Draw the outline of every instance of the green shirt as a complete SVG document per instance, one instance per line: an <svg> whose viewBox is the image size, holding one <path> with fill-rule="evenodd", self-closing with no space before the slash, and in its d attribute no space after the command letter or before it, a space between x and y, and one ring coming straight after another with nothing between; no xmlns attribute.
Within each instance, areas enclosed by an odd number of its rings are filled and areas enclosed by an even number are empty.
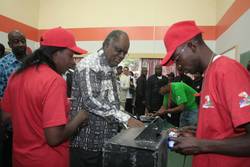
<svg viewBox="0 0 250 167"><path fill-rule="evenodd" d="M195 103L195 98L194 94L198 93L192 88L186 84L182 82L173 82L171 83L172 101L177 105L179 105L184 104L185 110L191 110L196 109L198 108L196 102ZM166 94L164 97L163 104L165 108L168 108L168 98L169 94Z"/></svg>

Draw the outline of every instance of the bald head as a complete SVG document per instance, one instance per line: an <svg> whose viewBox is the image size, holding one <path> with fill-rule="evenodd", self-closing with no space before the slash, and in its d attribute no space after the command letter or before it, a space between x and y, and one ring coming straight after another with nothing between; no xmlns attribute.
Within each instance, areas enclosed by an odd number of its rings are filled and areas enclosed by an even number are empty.
<svg viewBox="0 0 250 167"><path fill-rule="evenodd" d="M23 33L18 30L14 30L8 33L8 42L9 46L12 50L12 51L15 55L18 58L16 59L20 59L24 57L26 53L26 39Z"/></svg>
<svg viewBox="0 0 250 167"><path fill-rule="evenodd" d="M162 66L159 64L158 63L155 67L155 73L157 76L161 76L162 74Z"/></svg>
<svg viewBox="0 0 250 167"><path fill-rule="evenodd" d="M108 63L111 67L114 67L118 65L125 57L128 51L130 45L129 38L126 32L119 30L114 30L107 36L103 43L103 47L104 55L106 56Z"/></svg>
<svg viewBox="0 0 250 167"><path fill-rule="evenodd" d="M142 67L141 71L141 75L147 76L147 67Z"/></svg>
<svg viewBox="0 0 250 167"><path fill-rule="evenodd" d="M14 30L8 33L8 39L9 41L15 37L17 36L21 36L25 38L24 34L20 31L18 30Z"/></svg>
<svg viewBox="0 0 250 167"><path fill-rule="evenodd" d="M161 95L165 95L169 93L170 93L171 89L171 83L167 83L169 84L162 85L160 88L159 92Z"/></svg>

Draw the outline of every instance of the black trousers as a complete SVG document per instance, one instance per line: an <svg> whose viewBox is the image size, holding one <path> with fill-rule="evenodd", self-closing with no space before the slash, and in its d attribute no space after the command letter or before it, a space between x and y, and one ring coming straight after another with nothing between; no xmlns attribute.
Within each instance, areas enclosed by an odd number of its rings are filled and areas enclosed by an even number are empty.
<svg viewBox="0 0 250 167"><path fill-rule="evenodd" d="M5 130L0 133L2 133L1 146L2 144L1 148L2 146L1 151L2 154L0 156L2 157L1 162L2 160L1 164L2 163L1 165L4 167L12 167L12 133L13 135L12 131L7 131L9 130L5 131Z"/></svg>
<svg viewBox="0 0 250 167"><path fill-rule="evenodd" d="M129 112L129 113L133 114L133 99L132 98L130 99L127 98L126 100L125 107L125 111Z"/></svg>
<svg viewBox="0 0 250 167"><path fill-rule="evenodd" d="M145 104L144 104L140 101L137 100L135 103L135 111L134 109L135 115L137 115L138 116L146 114L145 113Z"/></svg>
<svg viewBox="0 0 250 167"><path fill-rule="evenodd" d="M3 123L2 120L2 111L0 107L0 167L12 167L12 134L13 136L12 129L10 123L11 122L7 122Z"/></svg>
<svg viewBox="0 0 250 167"><path fill-rule="evenodd" d="M3 166L3 132L1 124L0 127L0 166Z"/></svg>
<svg viewBox="0 0 250 167"><path fill-rule="evenodd" d="M78 148L70 148L70 167L102 167L102 152L86 151L82 149Z"/></svg>

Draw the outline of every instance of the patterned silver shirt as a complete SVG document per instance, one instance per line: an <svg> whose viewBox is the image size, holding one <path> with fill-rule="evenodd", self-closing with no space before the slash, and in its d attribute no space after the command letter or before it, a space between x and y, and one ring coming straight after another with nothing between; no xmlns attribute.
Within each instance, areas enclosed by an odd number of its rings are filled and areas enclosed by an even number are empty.
<svg viewBox="0 0 250 167"><path fill-rule="evenodd" d="M77 64L73 79L72 94L72 99L73 99L71 111L71 118L73 118L76 114L82 110L89 112L89 122L88 126L80 128L76 134L72 137L71 147L75 147L90 151L101 151L104 141L112 137L117 134L118 126L119 122L126 124L130 116L120 110L120 104L118 96L117 83L116 79L115 68L110 67L104 55L102 50L87 56Z"/></svg>

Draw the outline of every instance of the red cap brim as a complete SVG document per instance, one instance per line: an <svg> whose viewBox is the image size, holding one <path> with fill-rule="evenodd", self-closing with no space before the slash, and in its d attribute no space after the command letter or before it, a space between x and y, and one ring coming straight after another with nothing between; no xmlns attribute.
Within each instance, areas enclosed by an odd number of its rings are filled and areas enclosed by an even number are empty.
<svg viewBox="0 0 250 167"><path fill-rule="evenodd" d="M70 49L75 53L78 54L85 54L89 52L76 46L73 47L69 48Z"/></svg>
<svg viewBox="0 0 250 167"><path fill-rule="evenodd" d="M168 66L173 64L174 62L170 59L172 56L174 52L175 51L172 51L168 52L161 62L161 65L164 66Z"/></svg>

